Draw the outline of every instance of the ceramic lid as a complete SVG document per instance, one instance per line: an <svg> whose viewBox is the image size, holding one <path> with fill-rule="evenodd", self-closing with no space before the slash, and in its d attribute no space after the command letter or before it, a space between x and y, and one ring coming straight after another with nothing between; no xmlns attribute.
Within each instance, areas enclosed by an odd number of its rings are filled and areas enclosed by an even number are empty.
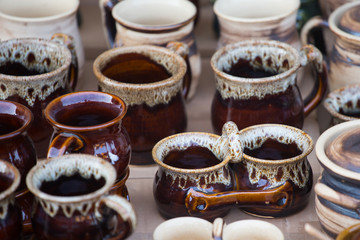
<svg viewBox="0 0 360 240"><path fill-rule="evenodd" d="M339 28L345 32L346 32L352 35L359 36L360 36L360 5L358 5L351 8L350 8L346 11L345 12L341 18L339 24Z"/></svg>
<svg viewBox="0 0 360 240"><path fill-rule="evenodd" d="M343 132L332 141L326 148L325 152L329 159L336 164L344 168L355 172L360 173L360 129L356 129L352 131Z"/></svg>

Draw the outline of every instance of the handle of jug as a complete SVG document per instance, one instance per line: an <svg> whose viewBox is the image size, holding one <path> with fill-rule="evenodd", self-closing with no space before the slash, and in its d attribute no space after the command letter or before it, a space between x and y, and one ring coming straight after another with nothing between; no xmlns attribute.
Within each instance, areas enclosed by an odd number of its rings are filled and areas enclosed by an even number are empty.
<svg viewBox="0 0 360 240"><path fill-rule="evenodd" d="M224 192L216 193L206 193L194 190L193 188L189 189L187 195L185 199L185 204L187 208L190 215L193 213L200 213L208 211L210 208L211 210L218 209L224 209L229 208L234 206L243 207L250 207L265 206L270 207L273 209L285 209L292 203L293 193L293 187L289 182L285 182L284 184L278 187L272 189L264 190L233 191Z"/></svg>
<svg viewBox="0 0 360 240"><path fill-rule="evenodd" d="M64 45L70 50L72 58L68 76L69 84L70 88L74 91L78 80L78 74L79 70L78 59L75 47L75 41L73 37L69 35L62 33L55 33L51 38L51 40Z"/></svg>
<svg viewBox="0 0 360 240"><path fill-rule="evenodd" d="M179 55L185 60L187 68L186 71L183 81L183 95L186 100L189 93L192 79L191 67L189 59L189 50L190 52L188 45L184 43L175 41L170 41L166 46L166 47Z"/></svg>
<svg viewBox="0 0 360 240"><path fill-rule="evenodd" d="M84 143L82 139L78 136L74 134L66 133L60 133L52 140L49 146L48 152L47 154L47 158L50 158L63 155L69 150L76 151L80 149L84 146Z"/></svg>
<svg viewBox="0 0 360 240"><path fill-rule="evenodd" d="M309 94L304 100L304 115L305 117L309 115L321 102L325 95L327 91L328 84L327 67L324 61L321 53L315 46L311 45L306 45L301 48L300 53L300 64L305 67L308 63L312 63L315 74L314 73L315 79L315 83L312 90Z"/></svg>
<svg viewBox="0 0 360 240"><path fill-rule="evenodd" d="M135 212L130 202L124 198L116 195L108 195L102 197L97 203L95 207L96 215L101 221L105 223L110 231L109 235L105 237L105 239L112 240L117 240L124 239L131 235L134 230L136 226L136 217ZM118 216L118 220L114 221L112 217L113 216L109 210L112 210L116 212Z"/></svg>
<svg viewBox="0 0 360 240"><path fill-rule="evenodd" d="M121 1L122 0L99 0L99 6L101 11L103 27L104 29L106 38L111 49L115 46L115 41L117 32L116 27L116 22L112 15L112 10L117 3Z"/></svg>

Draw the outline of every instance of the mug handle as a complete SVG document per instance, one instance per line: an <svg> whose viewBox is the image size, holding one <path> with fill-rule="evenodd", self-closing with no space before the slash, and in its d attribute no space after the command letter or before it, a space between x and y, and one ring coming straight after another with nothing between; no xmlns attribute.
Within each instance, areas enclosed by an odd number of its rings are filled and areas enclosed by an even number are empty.
<svg viewBox="0 0 360 240"><path fill-rule="evenodd" d="M360 215L360 200L354 198L338 192L324 184L317 182L314 188L316 194L321 197L327 200L344 207L347 208L356 210Z"/></svg>
<svg viewBox="0 0 360 240"><path fill-rule="evenodd" d="M320 27L323 28L329 28L329 25L327 21L321 18L321 16L314 16L306 22L301 31L300 36L302 45L306 45L309 44L309 39L312 30Z"/></svg>
<svg viewBox="0 0 360 240"><path fill-rule="evenodd" d="M105 31L105 35L111 48L115 47L115 41L117 32L116 27L116 22L114 18L112 16L112 10L117 3L121 1L122 0L99 0L99 6L101 11L102 17L103 26Z"/></svg>
<svg viewBox="0 0 360 240"><path fill-rule="evenodd" d="M175 41L171 41L166 45L166 49L167 48L181 56L181 57L185 60L187 68L183 81L183 93L184 99L187 99L191 84L192 79L191 66L189 60L189 48L187 44L180 42Z"/></svg>
<svg viewBox="0 0 360 240"><path fill-rule="evenodd" d="M225 224L225 222L223 218L216 218L213 223L212 234L212 240L222 240L223 238L223 231Z"/></svg>
<svg viewBox="0 0 360 240"><path fill-rule="evenodd" d="M78 76L79 68L77 55L75 47L75 41L73 37L69 35L62 33L55 33L51 38L51 40L60 44L64 45L70 50L72 58L68 77L69 81L69 85L72 91L74 91L78 80Z"/></svg>
<svg viewBox="0 0 360 240"><path fill-rule="evenodd" d="M316 80L312 90L309 94L304 101L304 117L306 117L320 104L326 93L328 84L327 68L321 53L315 46L311 45L306 45L301 48L300 53L300 62L301 66L306 66L309 62L313 63L314 68L315 72L315 76Z"/></svg>
<svg viewBox="0 0 360 240"><path fill-rule="evenodd" d="M75 151L79 150L79 149L83 148L84 144L83 140L81 138L74 134L66 133L61 133L55 137L51 142L48 149L47 158L50 158L63 155L65 154L67 150L71 148Z"/></svg>
<svg viewBox="0 0 360 240"><path fill-rule="evenodd" d="M206 212L208 210L223 209L232 207L236 205L239 207L272 206L272 208L279 209L285 209L292 203L293 199L293 187L289 182L285 182L284 184L278 187L272 189L264 190L235 191L222 192L218 193L206 193L198 191L192 188L189 189L187 195L185 199L185 204L188 210L189 214ZM278 202L283 199L285 199L284 203Z"/></svg>
<svg viewBox="0 0 360 240"><path fill-rule="evenodd" d="M123 221L116 221L115 224L120 224L125 226L125 228L117 225L114 225L114 221L107 221L106 223L109 228L113 229L109 236L106 237L106 239L111 240L119 240L124 239L130 235L134 230L136 226L136 217L135 212L130 202L124 198L116 195L107 195L102 197L96 204L95 209L95 214L101 219L105 220L105 216L109 210L114 210Z"/></svg>

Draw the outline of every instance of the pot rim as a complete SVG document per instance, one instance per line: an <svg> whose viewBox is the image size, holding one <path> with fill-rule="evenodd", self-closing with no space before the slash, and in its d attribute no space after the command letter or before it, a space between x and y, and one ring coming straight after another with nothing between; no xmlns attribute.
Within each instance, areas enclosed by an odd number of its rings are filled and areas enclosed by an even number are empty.
<svg viewBox="0 0 360 240"><path fill-rule="evenodd" d="M326 147L337 137L341 134L360 128L360 120L355 120L351 121L345 122L334 126L328 129L321 134L318 139L315 146L315 151L317 158L320 163L325 169L338 175L345 178L357 181L360 181L360 173L358 173L342 167L331 161L327 156L325 152Z"/></svg>

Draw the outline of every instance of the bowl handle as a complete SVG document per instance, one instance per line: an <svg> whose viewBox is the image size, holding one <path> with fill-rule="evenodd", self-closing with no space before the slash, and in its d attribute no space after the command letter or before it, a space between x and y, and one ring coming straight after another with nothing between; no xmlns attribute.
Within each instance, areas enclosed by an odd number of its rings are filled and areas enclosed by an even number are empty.
<svg viewBox="0 0 360 240"><path fill-rule="evenodd" d="M239 207L246 207L267 206L278 209L284 209L291 205L293 196L293 187L289 182L285 182L284 184L278 187L272 189L264 190L233 191L224 192L216 193L206 193L198 191L192 188L189 189L187 195L185 199L185 204L188 210L189 214L206 212L208 210L223 209L232 207L237 205Z"/></svg>
<svg viewBox="0 0 360 240"><path fill-rule="evenodd" d="M316 194L321 197L329 201L344 207L356 210L360 215L360 200L357 199L338 192L324 184L317 182L314 188Z"/></svg>

